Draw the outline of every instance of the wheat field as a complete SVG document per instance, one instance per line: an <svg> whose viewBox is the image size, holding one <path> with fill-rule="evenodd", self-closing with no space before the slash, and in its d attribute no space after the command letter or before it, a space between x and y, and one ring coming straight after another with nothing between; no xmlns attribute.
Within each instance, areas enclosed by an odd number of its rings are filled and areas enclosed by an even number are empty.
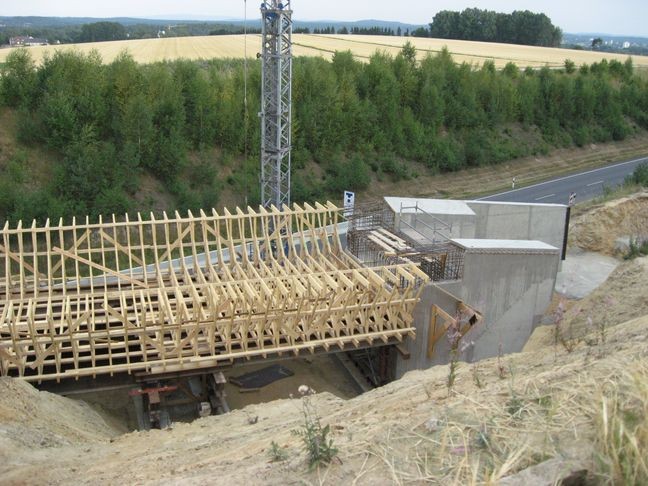
<svg viewBox="0 0 648 486"><path fill-rule="evenodd" d="M395 56L408 40L416 47L419 60L429 53L437 53L446 45L456 62L480 65L487 60L492 60L498 68L512 61L521 67L561 67L566 59L570 59L578 65L597 62L603 59L625 61L628 55L504 44L440 39L394 37L387 36L337 35L319 35L297 34L293 36L295 56L318 56L330 59L336 51L351 50L357 59L366 60L378 50ZM32 47L28 48L36 62L40 63L45 55L58 50L76 50L84 54L96 49L106 63L111 62L121 51L128 51L138 63L147 63L182 58L193 59L232 58L255 57L260 50L260 35L253 34L246 36L238 35L168 38ZM636 67L648 67L648 56L632 56ZM11 49L0 49L0 63L4 62Z"/></svg>

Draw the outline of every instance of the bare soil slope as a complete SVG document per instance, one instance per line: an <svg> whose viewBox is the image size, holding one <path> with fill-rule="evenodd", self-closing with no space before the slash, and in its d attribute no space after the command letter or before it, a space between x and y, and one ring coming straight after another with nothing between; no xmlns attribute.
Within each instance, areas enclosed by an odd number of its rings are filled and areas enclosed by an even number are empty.
<svg viewBox="0 0 648 486"><path fill-rule="evenodd" d="M599 339L601 333L605 333L611 327L648 314L648 256L624 262L616 268L605 282L585 298L577 301L568 301L557 296L550 314L555 313L555 305L562 300L566 310L563 320L560 325L562 338L570 340L584 340L588 334L596 334L595 339ZM525 346L525 350L538 350L551 345L555 340L555 329L552 325L537 328Z"/></svg>
<svg viewBox="0 0 648 486"><path fill-rule="evenodd" d="M173 430L129 433L109 442L110 431L78 434L54 448L35 443L30 450L11 448L7 449L0 481L5 484L40 484L63 483L88 484L309 484L382 484L433 481L449 484L494 481L552 457L567 457L593 469L594 445L603 394L624 393L626 383L648 379L648 316L610 330L606 345L589 346L583 343L570 353L558 348L555 353L545 350L484 361L476 367L460 364L455 385L450 394L446 386L448 366L410 373L401 380L346 402L325 392L312 398L324 423L332 425L334 442L339 448L339 458L328 468L308 472L299 440L290 432L302 424L300 399L283 400L175 426ZM77 424L85 419L69 400L59 399L66 404L56 410L71 424ZM288 460L271 463L267 452L273 440L286 450ZM23 385L5 389L4 397L23 396ZM36 421L25 433L37 432L40 426ZM5 415L2 431L12 424ZM33 400L41 401L40 394L31 391ZM92 420L87 424L99 426L100 422Z"/></svg>
<svg viewBox="0 0 648 486"><path fill-rule="evenodd" d="M648 236L648 191L598 205L592 206L573 220L570 227L569 244L573 246L577 246L585 250L611 255L615 255L615 245L617 238L626 237Z"/></svg>
<svg viewBox="0 0 648 486"><path fill-rule="evenodd" d="M43 456L57 456L60 450L80 444L102 443L121 434L122 430L110 426L99 413L85 403L68 399L54 394L38 391L28 383L10 378L0 378L0 484L12 476L12 472ZM39 481L46 479L48 475L40 475Z"/></svg>
<svg viewBox="0 0 648 486"><path fill-rule="evenodd" d="M561 299L566 310L560 326L563 339L579 340L591 333L598 333L600 340L608 328L638 317L648 314L648 256L623 262L612 272L607 280L589 295L578 301L568 301L556 295L554 304L547 314L551 316L555 311L556 306ZM570 223L569 245L578 247L584 250L601 253L620 258L619 252L615 249L617 239L627 236L645 235L648 231L648 192L641 192L630 196L587 207L581 213L577 210ZM546 326L537 329L524 348L530 351L551 345L555 340L555 328Z"/></svg>

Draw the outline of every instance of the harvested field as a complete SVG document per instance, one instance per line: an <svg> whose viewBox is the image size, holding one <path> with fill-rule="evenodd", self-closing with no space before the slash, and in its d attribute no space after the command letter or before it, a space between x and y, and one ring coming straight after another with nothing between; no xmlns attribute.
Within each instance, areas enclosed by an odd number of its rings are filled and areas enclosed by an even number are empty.
<svg viewBox="0 0 648 486"><path fill-rule="evenodd" d="M294 42L300 46L332 52L350 50L359 58L367 58L378 50L396 55L408 40L417 48L419 60L429 53L436 54L446 46L457 63L466 62L479 65L488 60L493 60L498 68L511 61L522 67L541 67L547 65L551 67L562 67L566 58L570 59L578 65L597 62L604 58L609 60L616 59L622 62L628 59L626 55L553 48L444 39L410 38L387 36L338 35L295 35ZM636 66L648 66L648 57L638 56L632 58Z"/></svg>
<svg viewBox="0 0 648 486"><path fill-rule="evenodd" d="M429 53L436 54L446 45L456 62L465 62L480 65L487 60L492 60L499 68L511 61L522 67L562 66L565 59L570 59L578 65L597 62L603 59L625 61L627 56L620 54L503 44L440 39L412 38L384 36L338 35L318 35L296 34L293 38L295 56L318 56L330 59L334 52L351 50L358 59L366 60L378 50L396 55L408 40L417 48L419 60ZM139 63L148 63L179 58L198 59L227 58L243 58L245 54L245 37L241 35L229 35L135 40L56 46L29 47L30 51L37 62L41 62L46 53L50 54L59 49L75 49L85 54L96 48L105 62L111 62L121 51L128 50ZM247 55L253 59L260 48L260 35L249 35L247 41ZM633 56L635 66L648 67L648 56ZM2 49L0 53L0 63L4 61L12 49Z"/></svg>

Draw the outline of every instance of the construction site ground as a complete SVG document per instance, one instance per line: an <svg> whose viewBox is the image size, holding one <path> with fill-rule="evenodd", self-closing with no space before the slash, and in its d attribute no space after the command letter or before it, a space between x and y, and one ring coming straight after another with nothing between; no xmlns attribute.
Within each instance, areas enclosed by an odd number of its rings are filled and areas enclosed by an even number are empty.
<svg viewBox="0 0 648 486"><path fill-rule="evenodd" d="M620 409L637 416L644 431L637 446L645 448L648 393L648 256L620 263L605 282L586 297L576 301L557 295L550 317L561 300L568 309L560 324L564 345L555 339L554 326L539 327L524 352L471 364L458 363L454 385L448 389L449 365L408 373L403 379L353 398L313 382L308 375L296 375L295 381L282 380L295 396L299 385L310 385L319 393L309 398L324 424L330 425L338 455L329 466L309 470L300 438L292 432L304 426L303 398L285 398L266 403L251 404L226 415L206 417L190 423L175 423L171 429L128 433L105 412L82 402L36 391L32 386L14 379L0 380L0 484L395 484L432 482L442 484L500 483L505 484L549 484L569 471L586 471L590 478L607 479L602 418L607 418L612 402ZM647 214L648 193L588 208L574 218L570 243L587 251L600 251L586 229L597 224L602 249L629 232L624 222L638 211ZM286 460L272 462L269 451L273 442L286 454Z"/></svg>
<svg viewBox="0 0 648 486"><path fill-rule="evenodd" d="M613 257L594 252L588 252L576 247L568 249L565 261L561 262L561 266L556 278L556 291L566 298L576 299L580 299L585 297L605 281L613 270L620 264L619 260Z"/></svg>

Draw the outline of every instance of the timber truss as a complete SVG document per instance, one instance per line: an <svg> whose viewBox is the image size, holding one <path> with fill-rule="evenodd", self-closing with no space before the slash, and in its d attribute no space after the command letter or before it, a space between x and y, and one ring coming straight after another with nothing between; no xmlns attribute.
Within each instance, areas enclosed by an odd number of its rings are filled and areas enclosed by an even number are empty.
<svg viewBox="0 0 648 486"><path fill-rule="evenodd" d="M413 263L364 267L342 248L336 227L342 211L331 203L266 209L229 211L157 217L116 219L53 224L10 227L6 224L0 237L0 374L36 381L120 373L153 374L184 372L217 367L248 359L296 355L302 352L331 351L392 343L414 335L412 312L427 276Z"/></svg>

